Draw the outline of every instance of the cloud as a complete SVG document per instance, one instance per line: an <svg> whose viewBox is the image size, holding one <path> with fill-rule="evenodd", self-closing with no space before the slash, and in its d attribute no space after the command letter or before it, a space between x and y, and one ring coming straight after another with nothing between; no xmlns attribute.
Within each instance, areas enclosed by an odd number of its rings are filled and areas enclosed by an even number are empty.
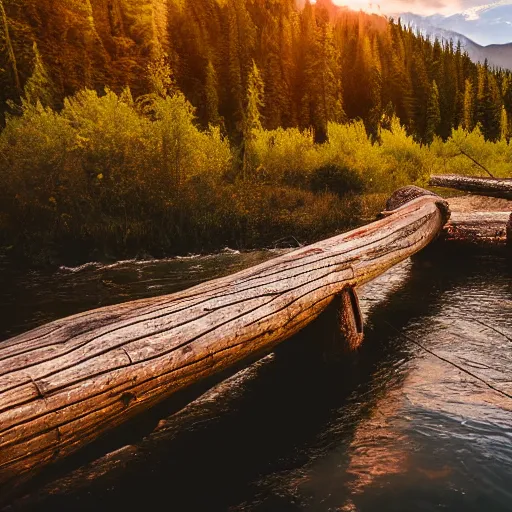
<svg viewBox="0 0 512 512"><path fill-rule="evenodd" d="M403 12L412 12L420 14L430 14L437 13L450 14L455 12L459 12L465 8L461 6L460 0L392 0L377 0L373 1L363 0L333 0L340 5L345 5L353 9L385 14L391 14Z"/></svg>
<svg viewBox="0 0 512 512"><path fill-rule="evenodd" d="M345 5L353 9L386 14L394 14L404 12L411 12L424 15L437 14L435 13L448 15L469 10L474 16L478 16L479 11L493 5L508 4L512 3L512 0L500 0L496 2L489 3L481 0L379 0L374 1L362 0L334 0L334 2L340 5Z"/></svg>

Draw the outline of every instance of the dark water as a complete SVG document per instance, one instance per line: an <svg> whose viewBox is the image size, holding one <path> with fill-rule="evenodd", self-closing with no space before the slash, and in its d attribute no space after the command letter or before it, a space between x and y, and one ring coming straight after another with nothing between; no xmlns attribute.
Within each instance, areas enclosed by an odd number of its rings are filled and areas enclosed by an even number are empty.
<svg viewBox="0 0 512 512"><path fill-rule="evenodd" d="M360 290L366 322L366 341L357 353L344 357L322 350L322 330L315 323L277 352L221 382L176 414L163 419L152 433L133 437L125 447L103 456L90 452L87 462L79 458L66 467L59 467L26 489L26 495L12 504L10 510L77 510L276 511L428 511L433 510L512 511L512 399L484 384L479 378L506 394L512 395L512 266L509 254L471 255L463 252L431 260L404 263ZM0 339L55 318L105 304L173 291L259 262L273 255L263 252L142 263L128 262L110 266L91 265L74 270L62 269L55 273L17 271L4 265L0 295ZM474 374L467 374L446 359Z"/></svg>

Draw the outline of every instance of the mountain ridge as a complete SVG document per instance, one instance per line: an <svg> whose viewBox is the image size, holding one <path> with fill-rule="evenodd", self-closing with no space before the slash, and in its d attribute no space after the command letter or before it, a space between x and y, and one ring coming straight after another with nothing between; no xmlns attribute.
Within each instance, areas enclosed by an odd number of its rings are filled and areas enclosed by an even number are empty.
<svg viewBox="0 0 512 512"><path fill-rule="evenodd" d="M415 21L421 20L422 24L432 27L451 31L458 34L462 34L477 44L484 46L492 44L506 44L512 42L512 4L502 1L471 8L461 12L449 15L436 14L430 15L423 15L406 12L401 13L397 12L392 15L396 18L399 14L402 18L411 19Z"/></svg>
<svg viewBox="0 0 512 512"><path fill-rule="evenodd" d="M499 44L495 43L484 45L478 43L466 35L453 30L448 29L433 25L427 20L433 16L427 17L406 13L399 16L402 22L432 39L437 38L447 42L452 41L457 43L459 40L463 48L468 54L473 61L483 63L486 59L490 66L512 70L512 42Z"/></svg>

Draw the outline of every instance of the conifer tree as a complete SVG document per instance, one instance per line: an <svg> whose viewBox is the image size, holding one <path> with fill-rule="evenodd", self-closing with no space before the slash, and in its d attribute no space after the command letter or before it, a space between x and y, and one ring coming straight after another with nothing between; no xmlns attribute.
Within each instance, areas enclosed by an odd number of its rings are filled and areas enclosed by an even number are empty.
<svg viewBox="0 0 512 512"><path fill-rule="evenodd" d="M264 84L257 66L253 60L251 72L249 74L248 83L246 109L244 120L242 155L242 169L244 177L246 177L249 165L248 158L250 149L255 136L255 132L262 130L261 114L261 110L264 105Z"/></svg>
<svg viewBox="0 0 512 512"><path fill-rule="evenodd" d="M414 101L414 126L416 133L424 135L426 131L426 124L428 102L432 85L427 72L425 61L422 54L418 51L413 55L412 66L412 83L415 92Z"/></svg>
<svg viewBox="0 0 512 512"><path fill-rule="evenodd" d="M13 47L10 35L9 24L6 12L3 4L3 0L0 0L0 14L2 22L3 41L5 46L7 50L7 54L8 60L11 66L14 79L15 86L18 92L21 92L21 86L16 57Z"/></svg>
<svg viewBox="0 0 512 512"><path fill-rule="evenodd" d="M507 112L504 106L502 106L501 111L500 128L500 132L501 140L509 141L510 132L509 129L510 129L509 125Z"/></svg>
<svg viewBox="0 0 512 512"><path fill-rule="evenodd" d="M378 49L376 43L374 42L372 50L372 60L370 74L370 109L368 115L367 127L370 135L377 137L383 110L382 105L382 68Z"/></svg>
<svg viewBox="0 0 512 512"><path fill-rule="evenodd" d="M341 122L344 116L342 93L342 72L339 54L334 43L332 27L329 22L327 11L323 11L323 15L319 21L318 36L318 50L316 71L316 82L315 92L318 99L315 111L314 126L316 133L316 139L321 142L327 138L327 125L329 121L334 121Z"/></svg>
<svg viewBox="0 0 512 512"><path fill-rule="evenodd" d="M470 79L466 79L465 82L464 96L463 109L463 127L469 131L473 130L474 126L474 98L473 85Z"/></svg>
<svg viewBox="0 0 512 512"><path fill-rule="evenodd" d="M300 109L301 128L313 128L316 142L324 142L327 137L327 125L329 121L341 121L344 117L341 76L342 72L339 52L334 42L334 34L330 24L327 9L320 7L318 14L308 0L302 13L301 34L303 52L300 67L302 75Z"/></svg>
<svg viewBox="0 0 512 512"><path fill-rule="evenodd" d="M479 65L478 72L477 114L477 120L481 125L484 136L491 140L497 140L500 135L501 105L501 100L498 87L495 78L490 71L486 60L484 65Z"/></svg>
<svg viewBox="0 0 512 512"><path fill-rule="evenodd" d="M425 141L430 144L436 134L441 122L441 117L439 101L439 92L437 84L434 79L431 89L428 101L426 116L426 124Z"/></svg>
<svg viewBox="0 0 512 512"><path fill-rule="evenodd" d="M315 53L317 45L317 39L315 10L309 0L306 0L304 8L301 13L300 18L300 33L297 63L298 75L296 86L299 120L298 118L300 128L307 128L312 126L314 121L315 77L315 63L316 65Z"/></svg>
<svg viewBox="0 0 512 512"><path fill-rule="evenodd" d="M247 10L245 0L227 0L226 7L228 15L227 23L228 27L227 38L227 45L228 49L227 53L228 63L227 62L229 85L229 110L232 121L232 132L239 134L243 134L244 126L244 87L247 83L247 79L253 52L253 47L255 35L255 30L251 19Z"/></svg>
<svg viewBox="0 0 512 512"><path fill-rule="evenodd" d="M247 103L244 132L246 137L250 137L250 135L253 131L262 129L261 114L261 108L264 107L264 84L260 74L260 72L255 62L253 61L248 81L247 98Z"/></svg>
<svg viewBox="0 0 512 512"><path fill-rule="evenodd" d="M208 61L206 70L205 89L205 96L204 100L205 104L205 110L206 124L210 124L218 127L221 123L221 119L219 115L219 107L218 86L217 75L214 67L211 61Z"/></svg>
<svg viewBox="0 0 512 512"><path fill-rule="evenodd" d="M37 46L36 42L33 43L34 61L34 69L32 74L26 83L24 89L25 99L30 103L34 105L40 103L44 106L53 106L54 91L54 87L52 82L47 73Z"/></svg>

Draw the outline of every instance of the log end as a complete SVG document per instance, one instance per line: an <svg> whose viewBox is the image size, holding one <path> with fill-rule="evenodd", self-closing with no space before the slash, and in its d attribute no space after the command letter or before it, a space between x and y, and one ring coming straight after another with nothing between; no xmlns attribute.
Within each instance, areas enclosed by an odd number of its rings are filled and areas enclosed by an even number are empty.
<svg viewBox="0 0 512 512"><path fill-rule="evenodd" d="M443 223L446 223L449 219L451 214L448 202L439 195L425 189L412 185L404 187L397 190L391 195L386 204L386 210L380 214L384 216L390 214L396 210L417 198L425 196L436 197L436 205L439 209L443 218Z"/></svg>

